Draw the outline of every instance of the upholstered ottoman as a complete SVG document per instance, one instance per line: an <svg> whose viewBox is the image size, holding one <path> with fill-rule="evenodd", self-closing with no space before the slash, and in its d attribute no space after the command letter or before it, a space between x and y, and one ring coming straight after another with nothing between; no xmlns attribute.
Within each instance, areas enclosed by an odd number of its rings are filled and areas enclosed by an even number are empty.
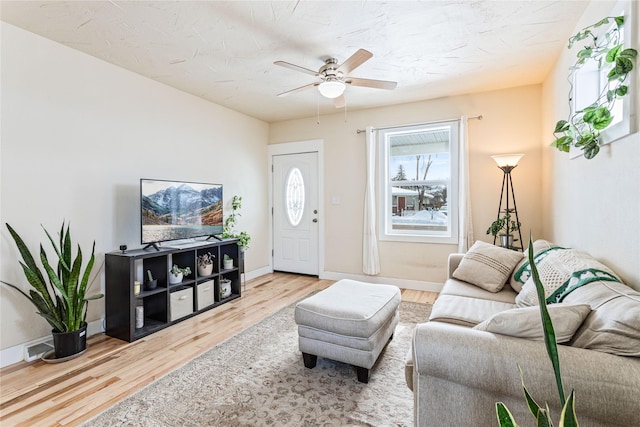
<svg viewBox="0 0 640 427"><path fill-rule="evenodd" d="M358 381L365 383L369 381L369 372L386 344L392 337L399 318L398 308L401 298L399 288L389 285L372 284L351 280L340 280L328 288L298 303L295 310L295 320L298 325L299 348L303 355L304 365L308 368L315 367L318 356L356 366Z"/></svg>

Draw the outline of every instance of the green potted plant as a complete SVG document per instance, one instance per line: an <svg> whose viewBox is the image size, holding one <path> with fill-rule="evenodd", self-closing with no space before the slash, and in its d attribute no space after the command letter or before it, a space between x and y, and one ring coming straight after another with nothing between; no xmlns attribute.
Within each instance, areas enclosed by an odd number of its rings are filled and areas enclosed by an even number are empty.
<svg viewBox="0 0 640 427"><path fill-rule="evenodd" d="M74 259L69 225L63 222L59 235L59 240L57 244L47 230L43 228L57 256L57 266L52 266L42 244L40 244L40 253L39 258L44 269L43 273L21 237L10 225L5 224L16 244L22 258L19 262L26 278L32 288L28 294L15 285L2 281L2 283L18 291L36 307L38 313L51 325L56 359L68 358L86 350L87 307L88 301L102 298L103 294L86 295L88 283L95 259L95 240L90 257L82 272L83 255L79 245Z"/></svg>
<svg viewBox="0 0 640 427"><path fill-rule="evenodd" d="M213 270L213 262L216 257L209 252L198 255L197 260L198 276L208 276L212 274Z"/></svg>
<svg viewBox="0 0 640 427"><path fill-rule="evenodd" d="M502 247L509 248L513 247L514 237L512 233L519 230L521 223L511 219L511 212L506 212L503 216L493 221L485 233L490 234L496 237L499 235ZM501 233L504 229L505 233Z"/></svg>
<svg viewBox="0 0 640 427"><path fill-rule="evenodd" d="M223 268L226 270L233 269L233 260L228 254L224 254L223 261Z"/></svg>
<svg viewBox="0 0 640 427"><path fill-rule="evenodd" d="M234 195L231 202L231 212L227 217L224 222L222 237L227 238L234 238L238 239L238 245L242 251L248 249L251 238L249 234L246 231L236 232L235 228L237 220L241 215L240 210L242 207L242 196Z"/></svg>
<svg viewBox="0 0 640 427"><path fill-rule="evenodd" d="M628 76L633 69L637 54L637 50L630 48L625 49L621 40L621 30L624 24L624 15L615 17L607 17L594 24L584 28L569 39L569 49L574 43L584 40L589 42L577 54L577 61L570 69L570 82L576 72L589 61L595 61L601 71L606 74L606 80L598 91L599 95L591 104L580 110L574 111L575 88L573 84L570 85L569 99L570 111L568 119L557 121L554 131L554 139L552 146L564 152L569 152L572 146L583 150L585 158L591 159L598 154L602 140L601 134L613 121L612 111L617 100L627 95L629 88L626 82ZM613 19L614 25L603 35L599 36L595 34L597 28L609 24Z"/></svg>
<svg viewBox="0 0 640 427"><path fill-rule="evenodd" d="M177 267L179 266L174 263L169 273L169 284L173 285L178 284L182 282L184 276L187 276L191 274L191 270L188 266L183 268Z"/></svg>

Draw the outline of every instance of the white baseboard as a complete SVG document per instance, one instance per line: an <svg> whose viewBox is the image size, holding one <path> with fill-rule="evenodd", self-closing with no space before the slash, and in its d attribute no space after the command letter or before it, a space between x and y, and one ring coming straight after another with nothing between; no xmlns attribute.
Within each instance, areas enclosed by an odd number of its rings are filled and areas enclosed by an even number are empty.
<svg viewBox="0 0 640 427"><path fill-rule="evenodd" d="M4 349L0 350L0 368L2 368L25 360L25 352L27 348L37 344L51 340L51 335L50 335ZM99 319L88 323L87 328L87 336L89 337L96 334L104 332L103 324L104 325L103 317Z"/></svg>
<svg viewBox="0 0 640 427"><path fill-rule="evenodd" d="M244 280L248 281L267 274L273 273L273 269L269 266L266 266L261 268L247 272L244 273Z"/></svg>
<svg viewBox="0 0 640 427"><path fill-rule="evenodd" d="M334 280L349 279L372 283L387 284L395 285L400 288L407 289L430 292L440 292L444 283L431 282L397 278L378 276L372 276L361 274L356 274L325 271L319 274L319 279ZM274 273L270 265L262 268L245 273L245 280L251 280L266 274Z"/></svg>
<svg viewBox="0 0 640 427"><path fill-rule="evenodd" d="M378 276L370 276L362 274L355 274L325 271L319 275L321 279L334 280L349 279L372 283L389 284L397 286L400 288L431 292L440 292L443 285L442 283L430 282ZM51 336L46 336L24 343L15 346L0 350L0 369L24 360L26 348L51 339ZM104 318L101 318L88 323L87 332L87 337L105 332L104 323ZM245 273L245 280L251 280L267 274L273 273L273 269L268 266Z"/></svg>
<svg viewBox="0 0 640 427"><path fill-rule="evenodd" d="M25 360L25 352L27 348L37 344L51 340L51 335L49 335L23 343L4 349L0 350L0 368L14 364ZM105 332L104 324L105 326L104 318L99 319L88 323L87 330L87 337L97 334ZM272 273L274 271L268 266L245 273L245 277L244 280L251 280L266 274Z"/></svg>
<svg viewBox="0 0 640 427"><path fill-rule="evenodd" d="M320 279L333 280L350 279L365 282L383 284L388 284L398 286L399 288L431 292L440 292L443 286L443 283L430 282L407 279L395 278L379 276L371 276L367 275L325 271L320 275Z"/></svg>

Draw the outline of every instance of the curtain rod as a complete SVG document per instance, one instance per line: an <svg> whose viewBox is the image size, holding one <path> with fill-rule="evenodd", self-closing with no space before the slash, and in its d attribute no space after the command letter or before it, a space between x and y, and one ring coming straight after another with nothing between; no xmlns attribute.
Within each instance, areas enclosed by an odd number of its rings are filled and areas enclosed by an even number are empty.
<svg viewBox="0 0 640 427"><path fill-rule="evenodd" d="M442 120L429 122L417 123L406 125L389 126L387 127L373 128L373 130L384 130L391 129L408 127L409 126L426 125L442 123L454 121L460 121L460 119L451 119L447 120ZM468 120L474 120L472 119L482 120L484 116L479 115L474 117L469 117ZM367 130L357 129L357 134L365 132Z"/></svg>

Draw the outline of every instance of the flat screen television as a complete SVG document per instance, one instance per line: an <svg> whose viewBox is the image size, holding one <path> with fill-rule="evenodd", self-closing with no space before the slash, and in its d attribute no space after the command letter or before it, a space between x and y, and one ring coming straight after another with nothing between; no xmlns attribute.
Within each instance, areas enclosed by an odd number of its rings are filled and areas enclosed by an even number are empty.
<svg viewBox="0 0 640 427"><path fill-rule="evenodd" d="M158 248L155 243L174 240L190 239L205 236L213 236L223 232L223 186L219 184L161 180L155 179L140 179L141 234L141 243Z"/></svg>

